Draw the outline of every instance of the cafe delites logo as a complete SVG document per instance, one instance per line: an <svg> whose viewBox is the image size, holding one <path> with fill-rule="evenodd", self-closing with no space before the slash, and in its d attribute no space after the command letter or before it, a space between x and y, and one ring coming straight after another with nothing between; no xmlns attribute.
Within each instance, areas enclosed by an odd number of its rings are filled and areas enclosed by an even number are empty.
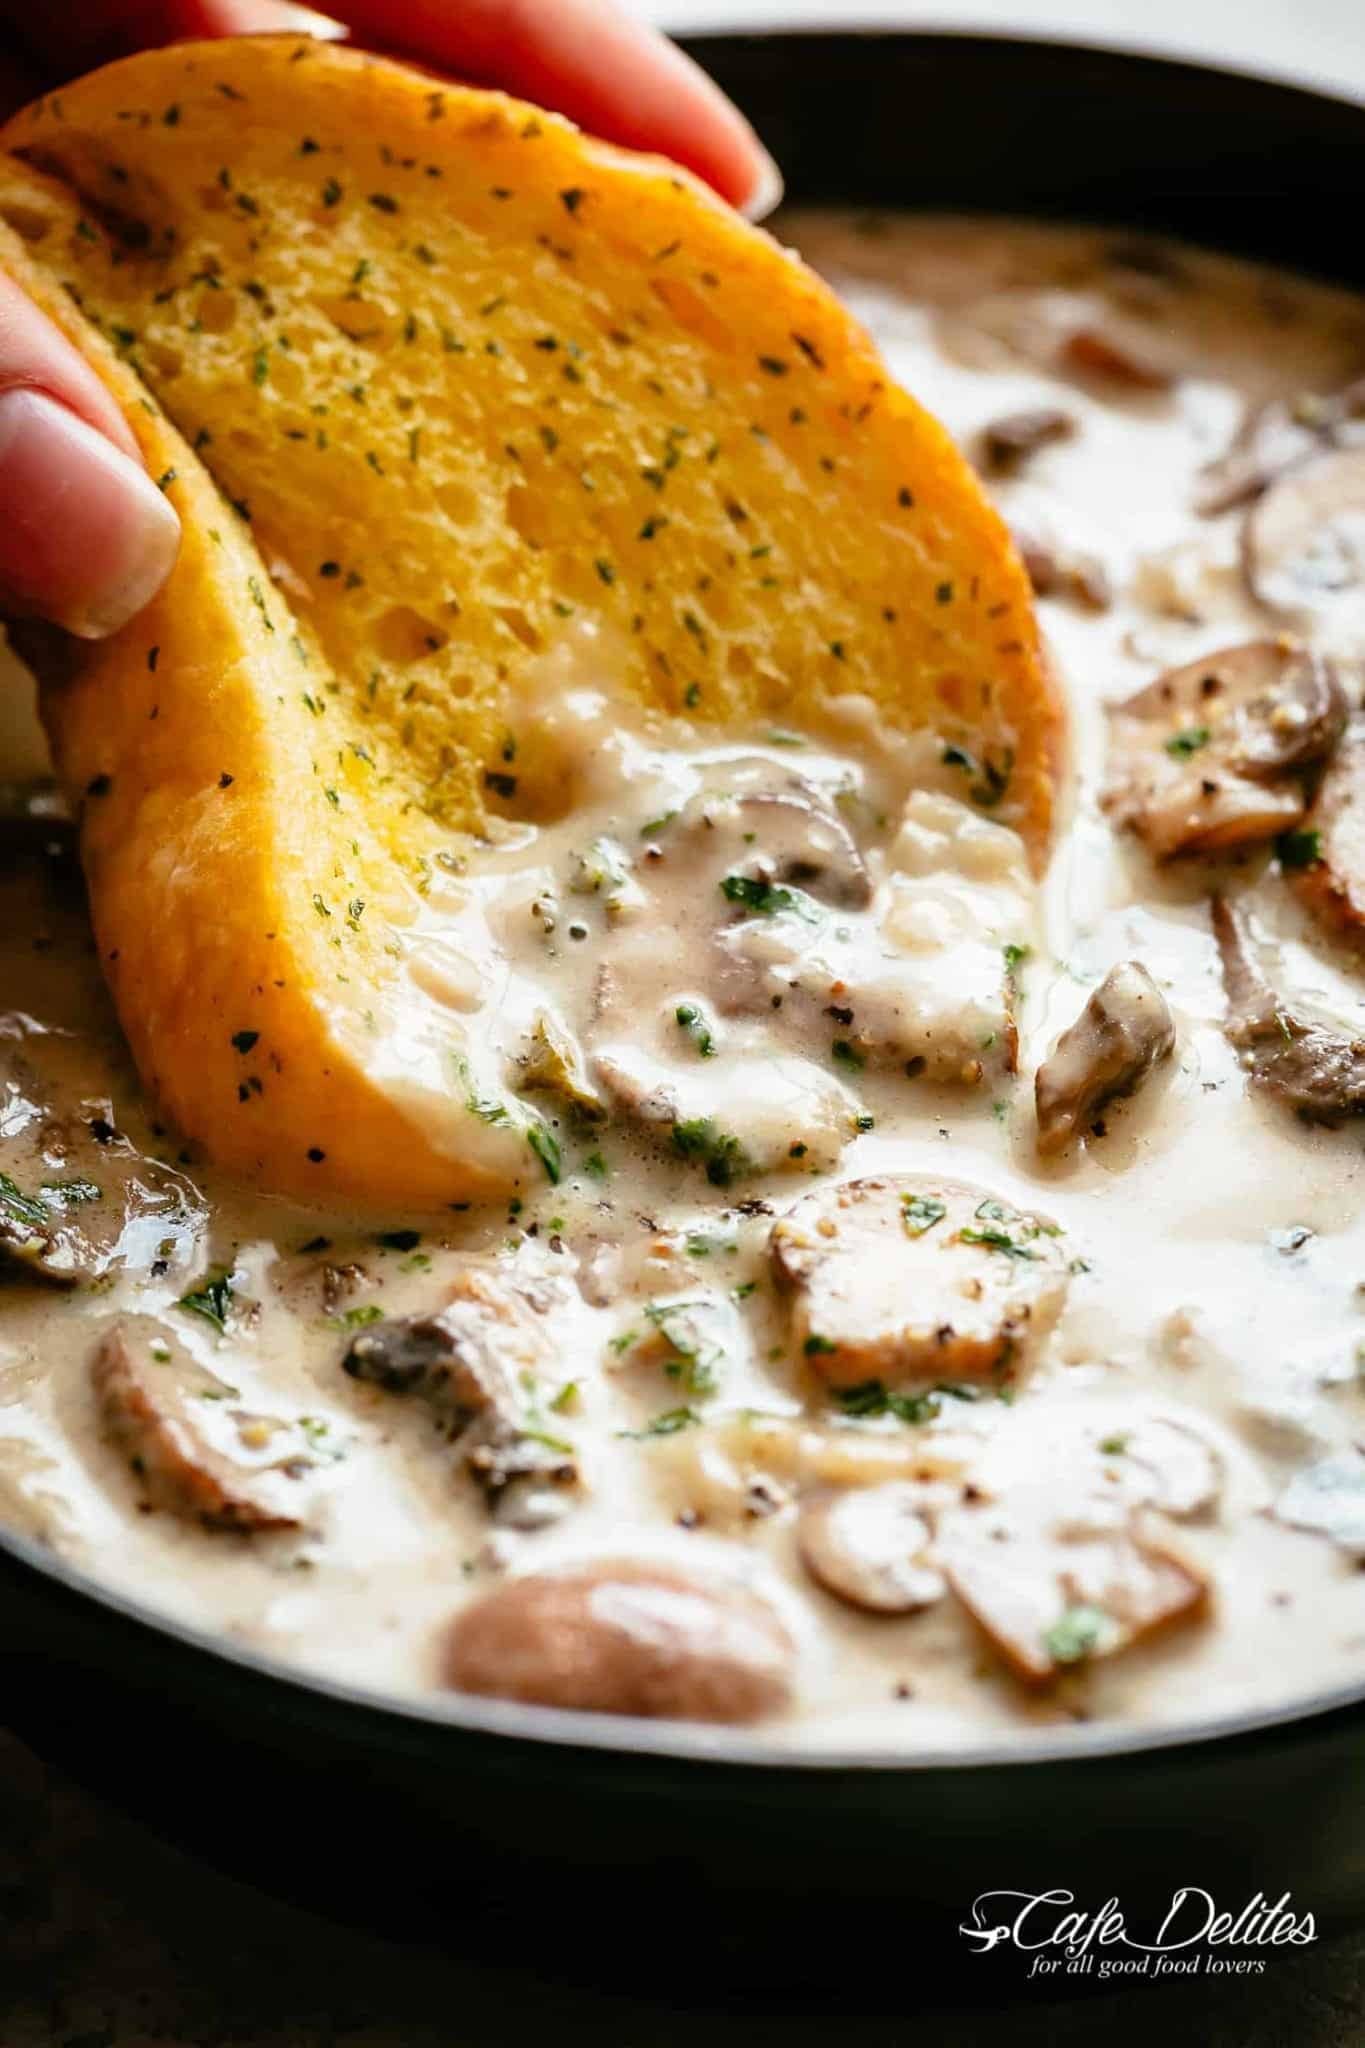
<svg viewBox="0 0 1365 2048"><path fill-rule="evenodd" d="M1088 1976L1098 1981L1138 1977L1247 1976L1264 1974L1270 1950L1308 1946L1318 1938L1313 1913L1296 1908L1288 1891L1271 1902L1259 1890L1245 1903L1225 1909L1207 1889L1187 1885L1176 1889L1164 1909L1160 1906L1140 1925L1130 1926L1119 1900L1112 1897L1097 1907L1078 1905L1073 1893L1061 1888L1036 1892L997 1889L978 1895L959 1931L980 1954L1003 1947L1029 1959L1029 1978Z"/></svg>

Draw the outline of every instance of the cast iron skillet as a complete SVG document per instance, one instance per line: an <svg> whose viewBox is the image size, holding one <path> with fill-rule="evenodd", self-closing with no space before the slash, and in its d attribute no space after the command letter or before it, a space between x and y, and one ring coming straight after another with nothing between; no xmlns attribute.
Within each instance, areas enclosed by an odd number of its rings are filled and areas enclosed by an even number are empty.
<svg viewBox="0 0 1365 2048"><path fill-rule="evenodd" d="M533 1966L569 1959L609 1982L628 1976L690 2003L700 1980L837 1987L844 2005L889 1975L907 2001L929 1973L957 1963L968 1993L1013 1995L1028 1965L1009 1945L978 1955L957 1930L981 1892L1065 1887L1093 1909L1117 1893L1132 1922L1182 1885L1205 1886L1226 1909L1287 1890L1323 1924L1365 1910L1365 1682L1293 1709L1139 1738L1082 1725L954 1756L790 1756L756 1735L660 1727L448 1698L406 1707L307 1677L158 1619L13 1536L0 1535L0 1713L43 1754L167 1832L259 1883L384 1928L410 1929L480 1956L497 1947ZM834 33L701 39L696 53L748 109L787 170L791 199L1009 210L1151 227L1365 284L1365 241L1347 230L1365 156L1365 107L1224 71L1048 44L969 37Z"/></svg>

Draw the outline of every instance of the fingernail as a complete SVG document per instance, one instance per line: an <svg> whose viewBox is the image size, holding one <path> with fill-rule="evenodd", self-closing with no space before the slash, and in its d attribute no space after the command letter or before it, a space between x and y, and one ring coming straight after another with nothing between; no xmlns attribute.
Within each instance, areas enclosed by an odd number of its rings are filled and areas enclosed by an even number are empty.
<svg viewBox="0 0 1365 2048"><path fill-rule="evenodd" d="M783 199L785 188L783 176L774 158L755 138L755 145L759 160L754 186L741 211L750 222L760 222L776 209Z"/></svg>
<svg viewBox="0 0 1365 2048"><path fill-rule="evenodd" d="M0 589L14 606L50 620L81 638L100 638L119 630L156 594L174 563L180 539L179 523L165 496L139 466L68 408L44 393L19 387L0 393Z"/></svg>

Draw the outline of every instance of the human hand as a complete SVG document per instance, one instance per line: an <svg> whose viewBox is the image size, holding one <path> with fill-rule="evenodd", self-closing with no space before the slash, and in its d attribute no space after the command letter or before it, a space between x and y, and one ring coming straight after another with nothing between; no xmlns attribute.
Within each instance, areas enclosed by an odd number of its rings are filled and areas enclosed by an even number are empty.
<svg viewBox="0 0 1365 2048"><path fill-rule="evenodd" d="M739 112L681 51L608 0L334 0L332 19L279 0L54 0L36 12L26 0L0 0L0 112L110 58L182 37L284 31L342 35L466 80L505 89L566 114L605 139L671 156L754 217L768 211L781 194L777 169ZM180 535L174 512L140 464L132 436L94 371L10 280L0 273L0 613L41 616L84 638L116 631L154 596L173 566Z"/></svg>

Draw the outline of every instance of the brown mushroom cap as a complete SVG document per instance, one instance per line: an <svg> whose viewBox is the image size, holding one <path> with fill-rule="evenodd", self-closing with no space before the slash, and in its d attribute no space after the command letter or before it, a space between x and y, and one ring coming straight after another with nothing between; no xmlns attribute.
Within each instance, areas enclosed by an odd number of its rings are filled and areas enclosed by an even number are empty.
<svg viewBox="0 0 1365 2048"><path fill-rule="evenodd" d="M1174 1026L1167 1002L1142 963L1129 961L1115 966L1091 995L1074 1023L1061 1035L1035 1074L1035 1095L1039 1152L1058 1153L1114 1098L1134 1092L1158 1062L1168 1057L1175 1046Z"/></svg>
<svg viewBox="0 0 1365 2048"><path fill-rule="evenodd" d="M727 1723L749 1723L779 1711L788 1702L794 1681L795 1647L784 1625L768 1603L735 1584L710 1583L673 1566L625 1560L595 1562L511 1579L463 1609L451 1629L445 1661L447 1683L466 1692L573 1710Z"/></svg>
<svg viewBox="0 0 1365 2048"><path fill-rule="evenodd" d="M1237 644L1170 671L1114 709L1111 718L1111 776L1102 801L1116 823L1134 828L1156 859L1223 852L1273 837L1299 822L1306 803L1303 775L1329 754L1341 737L1347 718L1346 696L1337 667L1286 637Z"/></svg>

